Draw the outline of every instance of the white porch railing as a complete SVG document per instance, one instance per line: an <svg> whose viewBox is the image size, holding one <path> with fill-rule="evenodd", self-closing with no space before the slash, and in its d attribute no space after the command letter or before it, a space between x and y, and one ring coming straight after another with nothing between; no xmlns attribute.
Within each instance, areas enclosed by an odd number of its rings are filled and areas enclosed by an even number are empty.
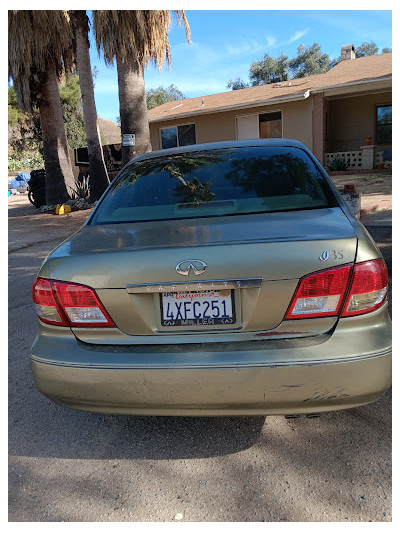
<svg viewBox="0 0 400 533"><path fill-rule="evenodd" d="M337 157L341 157L347 161L349 161L349 169L353 169L362 168L362 150L358 151L341 152L327 153L325 155L325 165L332 161Z"/></svg>
<svg viewBox="0 0 400 533"><path fill-rule="evenodd" d="M374 146L364 146L358 151L344 151L325 154L325 158L324 165L326 166L337 158L340 157L347 161L348 161L348 170L357 169L371 169L378 167L382 168L381 163L384 163L383 168L392 168L392 160L383 160L384 151L376 151Z"/></svg>

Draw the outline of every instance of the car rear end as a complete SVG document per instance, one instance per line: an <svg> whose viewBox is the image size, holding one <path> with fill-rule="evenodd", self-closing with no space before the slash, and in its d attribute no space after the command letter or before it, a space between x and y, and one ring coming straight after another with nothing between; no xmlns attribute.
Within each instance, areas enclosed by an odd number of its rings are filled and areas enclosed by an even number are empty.
<svg viewBox="0 0 400 533"><path fill-rule="evenodd" d="M302 144L293 141L277 140L195 146L149 154L133 160L113 183L84 227L49 255L34 283L33 297L39 318L39 334L32 348L32 369L38 389L56 402L73 408L110 413L177 415L286 414L319 412L352 407L376 400L389 387L391 372L391 340L387 301L387 271L381 255L361 224L350 214L319 164Z"/></svg>

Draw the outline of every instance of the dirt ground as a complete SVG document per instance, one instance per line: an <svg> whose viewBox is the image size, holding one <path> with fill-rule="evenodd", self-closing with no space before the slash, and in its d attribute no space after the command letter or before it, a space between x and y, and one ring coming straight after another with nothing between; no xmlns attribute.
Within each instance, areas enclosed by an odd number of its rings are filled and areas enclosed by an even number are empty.
<svg viewBox="0 0 400 533"><path fill-rule="evenodd" d="M335 185L338 189L342 189L345 184L355 183L357 192L361 193L361 209L367 209L378 205L382 208L391 209L392 203L392 174L376 173L372 173L370 174L360 174L342 175L330 176Z"/></svg>

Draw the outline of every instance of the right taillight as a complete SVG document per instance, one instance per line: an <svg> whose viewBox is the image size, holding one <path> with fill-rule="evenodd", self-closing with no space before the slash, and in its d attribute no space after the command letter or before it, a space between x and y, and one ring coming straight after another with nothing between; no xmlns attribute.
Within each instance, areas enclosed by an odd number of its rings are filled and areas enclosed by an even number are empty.
<svg viewBox="0 0 400 533"><path fill-rule="evenodd" d="M313 273L305 276L300 280L294 296L285 317L285 320L323 317L338 316L342 305L352 268L350 264Z"/></svg>
<svg viewBox="0 0 400 533"><path fill-rule="evenodd" d="M307 275L300 279L297 289L285 316L285 320L339 316L344 317L354 316L370 312L381 306L385 300L388 288L388 275L385 262L381 259L376 259L352 265L345 265L312 273Z"/></svg>
<svg viewBox="0 0 400 533"><path fill-rule="evenodd" d="M358 315L370 312L381 306L385 300L388 288L388 274L385 262L381 259L377 259L355 264L349 292L344 304L341 316L345 317Z"/></svg>

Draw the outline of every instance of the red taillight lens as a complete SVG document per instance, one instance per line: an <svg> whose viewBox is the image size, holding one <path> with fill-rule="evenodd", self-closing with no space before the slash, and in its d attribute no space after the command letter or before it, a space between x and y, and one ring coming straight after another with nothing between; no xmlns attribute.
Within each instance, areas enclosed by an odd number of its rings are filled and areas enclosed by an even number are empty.
<svg viewBox="0 0 400 533"><path fill-rule="evenodd" d="M65 326L82 327L115 327L114 323L104 308L97 296L94 290L86 286L70 283L37 278L33 286L33 297L37 313L40 320L47 323Z"/></svg>
<svg viewBox="0 0 400 533"><path fill-rule="evenodd" d="M377 259L356 264L354 268L354 274L352 279L350 291L343 308L342 317L353 316L370 312L381 306L385 300L388 288L388 274L385 262L381 259Z"/></svg>
<svg viewBox="0 0 400 533"><path fill-rule="evenodd" d="M353 268L349 265L322 271L308 275L301 279L284 320L336 316L348 317L368 313L378 308L384 303L388 288L388 276L386 264L382 259L377 259L355 264ZM347 295L343 306L344 295Z"/></svg>
<svg viewBox="0 0 400 533"><path fill-rule="evenodd" d="M351 269L350 264L345 266L326 270L305 276L300 281L294 297L284 319L299 319L335 316L339 314L341 306L346 290Z"/></svg>
<svg viewBox="0 0 400 533"><path fill-rule="evenodd" d="M32 290L33 300L37 314L40 320L46 323L55 325L68 326L65 316L57 301L56 301L54 292L51 285L51 281L43 278L36 278Z"/></svg>

